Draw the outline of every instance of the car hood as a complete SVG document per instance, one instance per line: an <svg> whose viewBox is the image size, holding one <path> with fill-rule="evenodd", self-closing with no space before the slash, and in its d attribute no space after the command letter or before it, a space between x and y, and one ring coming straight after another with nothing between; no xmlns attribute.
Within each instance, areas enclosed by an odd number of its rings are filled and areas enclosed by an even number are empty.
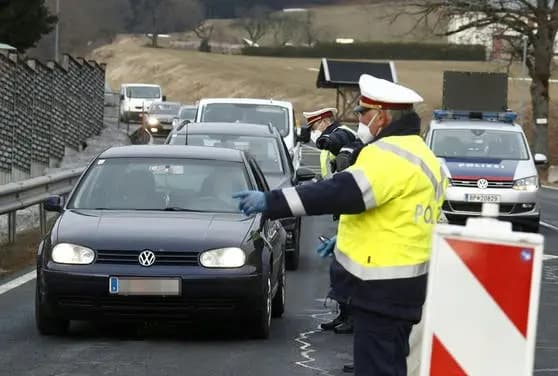
<svg viewBox="0 0 558 376"><path fill-rule="evenodd" d="M201 251L214 248L240 246L248 233L258 228L254 225L257 217L247 218L241 214L218 214L208 213L117 211L69 210L64 212L53 232L57 238L53 240L57 243L65 242L85 246L93 249L116 250L130 250L153 249Z"/></svg>
<svg viewBox="0 0 558 376"><path fill-rule="evenodd" d="M176 115L160 114L151 114L150 116L155 118L159 120L161 122L172 122L175 117L176 119Z"/></svg>
<svg viewBox="0 0 558 376"><path fill-rule="evenodd" d="M265 177L270 189L279 189L288 187L292 186L292 184L288 176L287 175L275 174L265 174Z"/></svg>
<svg viewBox="0 0 558 376"><path fill-rule="evenodd" d="M515 160L489 159L478 159L444 158L440 158L446 168L446 174L451 178L457 180L477 180L482 178L495 181L511 181L517 178L518 167L521 161Z"/></svg>

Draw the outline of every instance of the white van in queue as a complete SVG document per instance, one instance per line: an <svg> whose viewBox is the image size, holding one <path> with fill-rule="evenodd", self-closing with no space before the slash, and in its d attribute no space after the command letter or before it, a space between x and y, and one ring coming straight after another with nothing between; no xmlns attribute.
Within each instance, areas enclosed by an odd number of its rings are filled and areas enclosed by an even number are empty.
<svg viewBox="0 0 558 376"><path fill-rule="evenodd" d="M300 166L301 156L301 147L298 138L296 128L294 110L291 102L262 99L236 98L213 98L200 100L196 117L195 122L199 123L203 122L222 123L246 123L268 125L270 124L278 130L284 141L288 149L292 159L295 170Z"/></svg>
<svg viewBox="0 0 558 376"><path fill-rule="evenodd" d="M142 113L146 112L150 105L155 102L161 102L166 100L159 85L138 83L136 84L122 84L120 91L120 120L127 122L132 120L139 121Z"/></svg>

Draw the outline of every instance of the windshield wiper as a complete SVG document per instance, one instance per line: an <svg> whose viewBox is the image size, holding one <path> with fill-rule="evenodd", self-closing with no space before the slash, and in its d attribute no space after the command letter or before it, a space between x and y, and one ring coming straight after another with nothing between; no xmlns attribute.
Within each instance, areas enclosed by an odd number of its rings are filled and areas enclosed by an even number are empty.
<svg viewBox="0 0 558 376"><path fill-rule="evenodd" d="M162 210L167 211L184 212L203 212L205 211L199 210L189 209L178 207L167 207Z"/></svg>

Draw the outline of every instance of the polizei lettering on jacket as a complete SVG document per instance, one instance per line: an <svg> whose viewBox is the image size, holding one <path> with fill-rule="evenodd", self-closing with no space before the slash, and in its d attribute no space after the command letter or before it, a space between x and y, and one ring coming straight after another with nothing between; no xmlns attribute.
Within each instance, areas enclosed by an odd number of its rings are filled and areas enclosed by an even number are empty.
<svg viewBox="0 0 558 376"><path fill-rule="evenodd" d="M429 205L425 206L421 204L417 204L416 206L414 218L414 222L417 223L422 220L424 223L431 224L436 224L440 218L442 213L440 209L433 208Z"/></svg>

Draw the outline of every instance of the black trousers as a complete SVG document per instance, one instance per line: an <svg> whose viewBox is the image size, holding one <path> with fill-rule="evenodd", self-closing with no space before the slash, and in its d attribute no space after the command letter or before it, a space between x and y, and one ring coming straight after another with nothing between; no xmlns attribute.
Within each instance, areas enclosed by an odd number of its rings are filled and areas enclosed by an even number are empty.
<svg viewBox="0 0 558 376"><path fill-rule="evenodd" d="M409 337L413 323L409 321L394 319L387 316L379 315L369 311L365 311L357 307L351 306L351 312L353 317L354 329L354 354L355 376L407 376L407 372L406 359L409 354Z"/></svg>

